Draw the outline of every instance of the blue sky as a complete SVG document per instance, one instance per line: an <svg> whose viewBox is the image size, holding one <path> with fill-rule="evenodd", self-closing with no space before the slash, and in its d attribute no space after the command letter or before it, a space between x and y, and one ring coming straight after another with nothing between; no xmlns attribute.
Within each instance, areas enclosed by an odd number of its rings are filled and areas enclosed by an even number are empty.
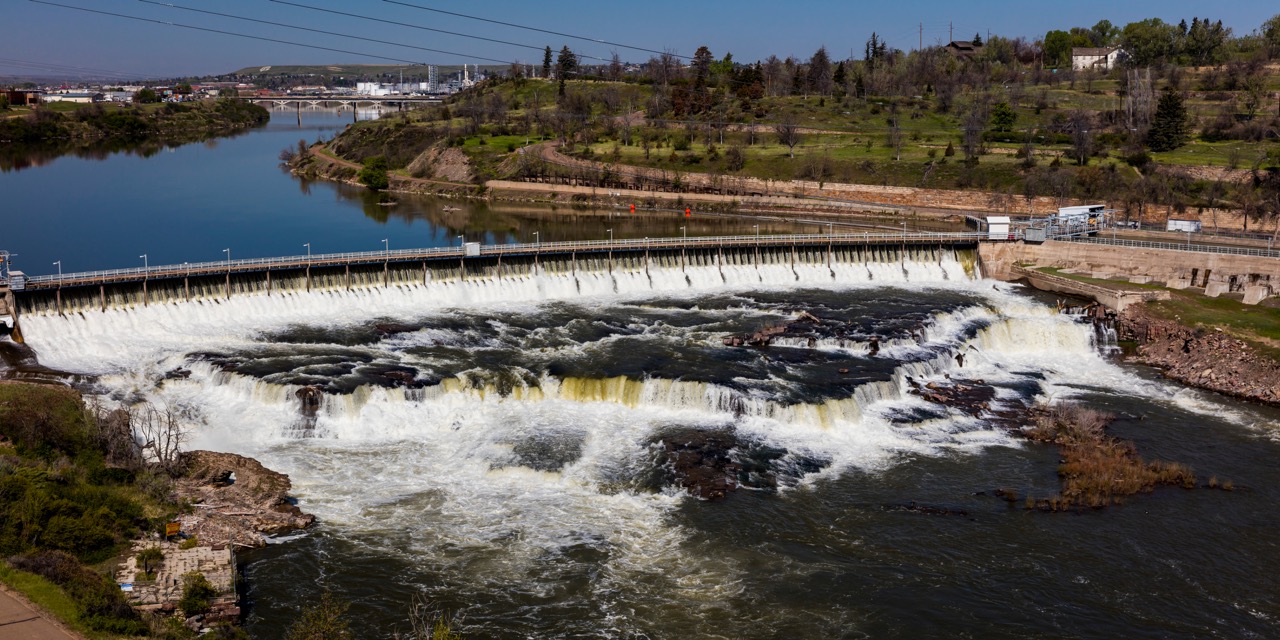
<svg viewBox="0 0 1280 640"><path fill-rule="evenodd" d="M706 44L717 58L730 50L737 61L753 61L769 55L807 57L822 44L837 58L857 54L872 31L879 32L893 46L907 50L917 45L919 24L923 21L925 44L946 42L949 23L954 23L956 39L969 39L975 32L1038 38L1049 29L1091 25L1104 17L1119 25L1152 16L1173 22L1199 15L1222 20L1239 34L1251 32L1280 9L1280 4L1264 0L1212 3L1196 0L1133 1L1085 0L1052 3L1033 0L902 0L895 2L736 0L617 2L566 0L547 2L504 0L403 0L412 3L656 50L671 49L684 56ZM21 0L0 0L0 16L6 27L0 42L0 75L32 73L23 61L151 76L219 73L256 65L378 63L377 59L246 39L88 13ZM313 11L264 0L165 0L176 5L465 54L448 55L300 31L172 9L135 0L49 0L63 4L433 64L484 62L480 57L538 63L542 56L534 50ZM580 53L606 58L616 49L625 60L643 61L652 54L433 13L379 0L290 0L297 3L394 21L556 49L565 44Z"/></svg>

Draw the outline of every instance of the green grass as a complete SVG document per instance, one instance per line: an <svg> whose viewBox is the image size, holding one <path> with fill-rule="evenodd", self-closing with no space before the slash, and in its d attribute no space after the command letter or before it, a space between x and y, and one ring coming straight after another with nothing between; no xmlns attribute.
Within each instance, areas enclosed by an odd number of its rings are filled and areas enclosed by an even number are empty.
<svg viewBox="0 0 1280 640"><path fill-rule="evenodd" d="M1192 292L1174 290L1171 300L1150 303L1148 308L1161 317L1177 320L1189 326L1199 326L1207 328L1223 328L1247 339L1251 337L1264 339L1276 353L1280 353L1280 308L1258 305L1246 305L1239 301L1229 298L1211 298Z"/></svg>
<svg viewBox="0 0 1280 640"><path fill-rule="evenodd" d="M80 624L77 604L55 584L40 576L12 568L5 563L0 562L0 582L21 595L47 613L86 637L95 640L114 640L120 636L92 630Z"/></svg>
<svg viewBox="0 0 1280 640"><path fill-rule="evenodd" d="M1058 267L1037 267L1036 271L1076 281L1114 289L1133 290L1161 290L1167 288L1162 285L1149 283L1143 284L1107 279L1103 279L1063 272Z"/></svg>

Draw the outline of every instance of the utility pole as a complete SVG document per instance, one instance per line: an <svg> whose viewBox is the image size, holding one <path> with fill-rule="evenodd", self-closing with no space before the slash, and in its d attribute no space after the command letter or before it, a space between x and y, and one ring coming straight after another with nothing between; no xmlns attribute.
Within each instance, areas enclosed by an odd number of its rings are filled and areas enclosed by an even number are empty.
<svg viewBox="0 0 1280 640"><path fill-rule="evenodd" d="M953 22L949 22L949 41L954 41L954 26Z"/></svg>
<svg viewBox="0 0 1280 640"><path fill-rule="evenodd" d="M923 24L924 23L920 22L919 27L919 45L918 50L921 51L923 50Z"/></svg>

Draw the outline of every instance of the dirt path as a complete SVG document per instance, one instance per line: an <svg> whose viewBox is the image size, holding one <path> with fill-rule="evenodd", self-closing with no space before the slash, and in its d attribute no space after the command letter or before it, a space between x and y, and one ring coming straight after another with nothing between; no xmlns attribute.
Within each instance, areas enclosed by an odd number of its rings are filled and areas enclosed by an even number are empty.
<svg viewBox="0 0 1280 640"><path fill-rule="evenodd" d="M451 187L474 188L473 184L404 176L399 174L389 173L390 179L404 183L426 185L442 185ZM361 164L345 160L327 151L326 145L318 144L311 147L311 151L314 155L323 159L323 161L359 171L363 168Z"/></svg>
<svg viewBox="0 0 1280 640"><path fill-rule="evenodd" d="M42 611L22 597L0 584L0 638L15 640L84 640L83 637L67 629L60 623L45 615Z"/></svg>

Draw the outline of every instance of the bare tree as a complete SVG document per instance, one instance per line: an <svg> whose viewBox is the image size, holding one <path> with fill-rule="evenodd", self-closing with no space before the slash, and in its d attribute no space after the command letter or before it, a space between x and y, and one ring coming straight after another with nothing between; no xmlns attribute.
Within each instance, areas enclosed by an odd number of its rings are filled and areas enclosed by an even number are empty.
<svg viewBox="0 0 1280 640"><path fill-rule="evenodd" d="M789 114L784 116L782 120L774 125L774 131L778 138L779 143L788 146L790 157L794 159L794 149L802 140L802 135L797 124L794 116Z"/></svg>
<svg viewBox="0 0 1280 640"><path fill-rule="evenodd" d="M1076 110L1071 113L1069 120L1071 128L1071 133L1073 156L1080 166L1084 166L1095 150L1096 130L1090 113L1082 110Z"/></svg>
<svg viewBox="0 0 1280 640"><path fill-rule="evenodd" d="M607 70L607 77L612 81L619 81L622 79L624 72L624 67L617 51L613 51Z"/></svg>
<svg viewBox="0 0 1280 640"><path fill-rule="evenodd" d="M150 403L142 403L129 409L129 421L135 436L140 443L140 448L144 456L152 458L157 466L173 476L180 475L182 445L187 441L188 433L180 412L170 405L157 406Z"/></svg>
<svg viewBox="0 0 1280 640"><path fill-rule="evenodd" d="M896 103L891 108L890 115L888 119L889 128L887 133L886 140L887 146L893 149L895 154L895 161L900 161L904 138L900 125L900 119Z"/></svg>

